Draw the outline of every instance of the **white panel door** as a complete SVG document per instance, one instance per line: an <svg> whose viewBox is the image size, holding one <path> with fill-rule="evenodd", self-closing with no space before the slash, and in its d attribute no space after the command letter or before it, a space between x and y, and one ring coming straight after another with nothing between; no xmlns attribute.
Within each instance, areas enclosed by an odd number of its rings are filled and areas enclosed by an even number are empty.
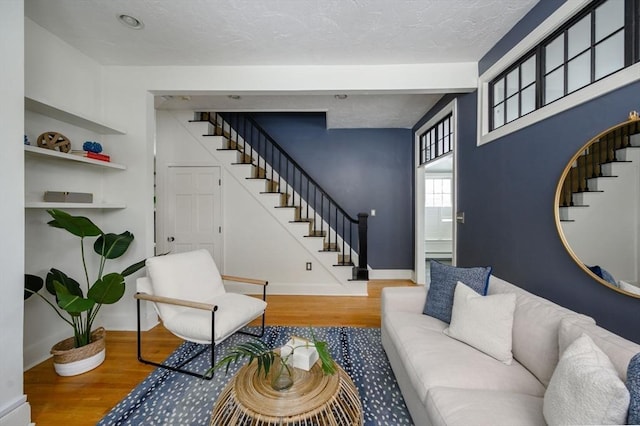
<svg viewBox="0 0 640 426"><path fill-rule="evenodd" d="M165 230L167 251L178 253L203 248L207 249L212 255L217 265L222 265L221 202L220 167L210 166L195 167L191 166L168 166L167 175L167 201L165 205L166 217Z"/></svg>

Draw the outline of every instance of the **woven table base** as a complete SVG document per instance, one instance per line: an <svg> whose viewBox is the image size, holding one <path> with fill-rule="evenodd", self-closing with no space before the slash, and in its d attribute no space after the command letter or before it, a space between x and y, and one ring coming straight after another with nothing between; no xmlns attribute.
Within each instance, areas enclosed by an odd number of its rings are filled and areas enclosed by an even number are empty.
<svg viewBox="0 0 640 426"><path fill-rule="evenodd" d="M271 388L269 379L257 374L257 362L242 367L221 393L214 407L211 422L211 426L242 425L262 426L281 425L363 425L362 407L357 390L350 377L338 365L338 372L330 376L324 375L318 362L308 372L294 368L294 385L285 391L276 391Z"/></svg>

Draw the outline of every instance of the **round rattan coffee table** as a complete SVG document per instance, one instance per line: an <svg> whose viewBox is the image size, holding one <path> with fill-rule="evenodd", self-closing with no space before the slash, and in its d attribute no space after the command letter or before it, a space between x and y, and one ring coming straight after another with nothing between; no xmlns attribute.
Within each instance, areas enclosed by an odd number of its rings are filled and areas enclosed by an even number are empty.
<svg viewBox="0 0 640 426"><path fill-rule="evenodd" d="M254 362L241 368L223 390L214 406L210 426L249 425L271 426L276 425L363 425L362 407L357 390L352 380L340 366L336 374L329 376L323 374L319 362L314 365L309 372L294 368L294 385L285 391L276 391L271 388L268 378L256 374L258 364Z"/></svg>

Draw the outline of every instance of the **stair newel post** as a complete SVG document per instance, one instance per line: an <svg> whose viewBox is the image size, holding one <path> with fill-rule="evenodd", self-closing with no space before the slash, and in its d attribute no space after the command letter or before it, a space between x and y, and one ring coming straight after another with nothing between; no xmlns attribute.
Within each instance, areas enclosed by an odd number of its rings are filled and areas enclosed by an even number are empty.
<svg viewBox="0 0 640 426"><path fill-rule="evenodd" d="M367 213L358 213L358 227L359 253L358 266L353 268L353 280L369 280L367 262L368 249L367 244L368 215Z"/></svg>

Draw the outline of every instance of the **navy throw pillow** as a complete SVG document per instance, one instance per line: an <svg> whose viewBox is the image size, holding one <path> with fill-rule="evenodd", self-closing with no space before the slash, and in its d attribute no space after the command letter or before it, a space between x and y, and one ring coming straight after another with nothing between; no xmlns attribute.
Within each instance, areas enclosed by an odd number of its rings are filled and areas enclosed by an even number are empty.
<svg viewBox="0 0 640 426"><path fill-rule="evenodd" d="M627 424L634 425L640 424L640 352L631 359L628 367L626 385L630 394L630 403L628 413Z"/></svg>
<svg viewBox="0 0 640 426"><path fill-rule="evenodd" d="M587 265L588 269L595 274L600 278L601 278L608 282L614 286L619 287L618 283L617 282L613 276L606 270L598 265L590 266Z"/></svg>
<svg viewBox="0 0 640 426"><path fill-rule="evenodd" d="M490 274L491 276L491 267L480 267L464 268L447 265L432 260L430 272L431 279L429 288L423 313L441 320L450 324L455 288L459 280L481 295L486 295Z"/></svg>

